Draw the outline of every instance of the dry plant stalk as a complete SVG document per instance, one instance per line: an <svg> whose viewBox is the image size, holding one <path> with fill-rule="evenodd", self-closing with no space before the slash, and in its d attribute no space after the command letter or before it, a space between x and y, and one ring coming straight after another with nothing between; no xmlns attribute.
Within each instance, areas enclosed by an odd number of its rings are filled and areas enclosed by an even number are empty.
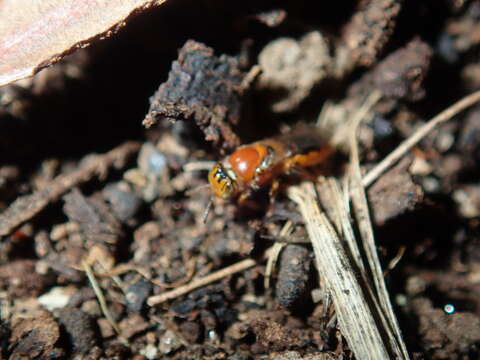
<svg viewBox="0 0 480 360"><path fill-rule="evenodd" d="M88 278L97 297L99 304L104 315L118 335L121 331L118 325L111 314L108 308L105 298L101 289L98 283L88 262L84 261L82 264L84 270Z"/></svg>
<svg viewBox="0 0 480 360"><path fill-rule="evenodd" d="M284 242L276 241L271 248L270 256L268 258L266 267L265 272L264 281L264 285L265 289L270 289L270 282L272 274L274 270L279 257L282 251L287 244ZM278 235L280 239L288 236L292 233L293 229L293 224L289 219L285 224Z"/></svg>
<svg viewBox="0 0 480 360"><path fill-rule="evenodd" d="M402 338L401 331L395 316L384 279L382 267L377 253L373 230L365 189L362 183L362 175L361 171L357 138L357 130L360 123L365 116L362 113L352 121L350 140L350 171L349 178L351 191L350 192L363 248L365 252L368 263L368 269L374 284L374 292L373 294L368 282L367 274L364 274L364 279L371 296L372 301L375 306L383 329L388 336L387 340L396 358L400 358L409 359L408 352ZM381 95L375 91L369 98L363 108L366 114L366 109L379 100ZM361 263L361 258L359 258L357 263ZM349 215L346 211L344 215Z"/></svg>
<svg viewBox="0 0 480 360"><path fill-rule="evenodd" d="M147 304L150 306L154 306L164 302L186 294L196 289L210 284L237 273L248 269L258 264L258 262L254 259L248 258L210 274L204 277L194 279L189 283L178 287L170 291L164 292L158 295L150 296L147 300ZM264 258L270 256L271 248L265 252Z"/></svg>
<svg viewBox="0 0 480 360"><path fill-rule="evenodd" d="M390 355L375 320L374 314L368 303L365 291L360 284L358 270L353 263L343 240L339 237L335 228L328 219L325 213L320 209L316 192L312 183L303 183L302 185L291 187L288 191L289 197L296 202L305 221L307 231L311 240L315 256L316 265L319 272L323 277L328 291L332 296L342 335L345 337L356 358L361 359L389 359Z"/></svg>
<svg viewBox="0 0 480 360"><path fill-rule="evenodd" d="M401 333L390 303L374 242L372 227L368 212L368 207L363 187L358 159L358 146L356 140L356 130L360 121L365 117L371 107L380 97L379 93L374 92L360 109L352 121L350 139L351 155L352 180L346 185L354 187L356 195L353 200L364 248L368 261L368 267L363 263L361 251L355 238L350 219L349 204L349 192L342 193L335 179L324 180L318 190L330 205L328 215L320 209L318 194L312 184L304 184L299 187L292 187L289 191L289 197L297 203L306 223L306 227L314 250L318 271L324 276L328 291L332 294L341 330L356 357L360 359L385 359L389 358L404 359L409 358ZM375 285L373 290L371 284Z"/></svg>
<svg viewBox="0 0 480 360"><path fill-rule="evenodd" d="M370 185L383 174L386 170L392 166L434 129L442 123L450 119L467 108L480 101L480 91L477 91L463 98L440 113L418 129L415 133L405 140L393 151L364 176L362 183L366 188Z"/></svg>

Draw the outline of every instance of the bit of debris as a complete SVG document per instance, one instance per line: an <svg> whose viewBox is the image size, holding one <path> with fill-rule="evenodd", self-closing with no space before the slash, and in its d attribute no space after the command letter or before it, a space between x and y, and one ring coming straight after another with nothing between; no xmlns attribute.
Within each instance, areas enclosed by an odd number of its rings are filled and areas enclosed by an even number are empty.
<svg viewBox="0 0 480 360"><path fill-rule="evenodd" d="M167 82L161 85L151 99L150 109L143 123L147 128L156 123L158 118L165 118L172 121L193 118L205 134L205 139L211 141L217 146L231 148L240 144L239 140L230 126L239 124L242 108L242 98L245 91L242 86L245 75L239 70L238 59L224 55L216 57L213 50L203 44L189 40L180 51L178 60L173 63Z"/></svg>

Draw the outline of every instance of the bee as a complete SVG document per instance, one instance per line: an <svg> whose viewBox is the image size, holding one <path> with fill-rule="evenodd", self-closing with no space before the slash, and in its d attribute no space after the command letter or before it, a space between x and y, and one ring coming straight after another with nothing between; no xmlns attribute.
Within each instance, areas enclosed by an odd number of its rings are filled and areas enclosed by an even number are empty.
<svg viewBox="0 0 480 360"><path fill-rule="evenodd" d="M269 185L271 197L278 190L280 178L296 173L305 173L305 168L314 166L324 163L333 153L334 149L327 140L327 134L316 127L303 126L287 134L265 139L238 147L234 152L215 164L208 174L208 179L212 193L216 196L226 200L237 198L240 205L244 203L253 193Z"/></svg>

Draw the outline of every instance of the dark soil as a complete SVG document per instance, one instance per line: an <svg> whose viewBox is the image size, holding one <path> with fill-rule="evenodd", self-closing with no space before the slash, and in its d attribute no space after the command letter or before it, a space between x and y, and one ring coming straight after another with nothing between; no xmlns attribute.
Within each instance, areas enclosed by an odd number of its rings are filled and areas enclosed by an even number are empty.
<svg viewBox="0 0 480 360"><path fill-rule="evenodd" d="M288 132L299 126L315 123L323 107L331 102L341 111L327 137L332 137L371 92L379 89L383 96L360 131L362 165L369 170L428 119L480 87L480 1L458 0L401 1L385 0L321 2L293 1L237 2L172 0L133 18L116 36L81 50L29 80L0 88L0 359L161 359L340 359L355 358L337 323L329 296L318 285L323 274L317 274L301 216L282 190L270 205L267 188L253 195L247 206L215 198L205 224L204 214L211 197L207 182L208 161L220 160L239 145ZM474 106L436 129L368 189L376 239L391 299L409 352L414 359L479 359L480 353L480 106ZM295 231L278 260L268 289L264 287L264 251L280 238L280 231L287 219L295 223ZM256 263L217 281L160 302L160 295L251 257ZM336 176L343 176L345 150L340 143L333 160Z"/></svg>

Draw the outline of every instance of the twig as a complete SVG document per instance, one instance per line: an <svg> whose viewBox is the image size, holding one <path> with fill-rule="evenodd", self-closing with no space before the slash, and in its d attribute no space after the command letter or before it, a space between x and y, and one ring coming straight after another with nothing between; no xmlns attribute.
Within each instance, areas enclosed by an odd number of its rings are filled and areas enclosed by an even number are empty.
<svg viewBox="0 0 480 360"><path fill-rule="evenodd" d="M82 265L85 272L91 284L96 295L103 313L109 322L119 335L121 331L110 312L107 305L102 291L96 280L96 279L90 266L87 261L83 261Z"/></svg>
<svg viewBox="0 0 480 360"><path fill-rule="evenodd" d="M401 246L395 257L389 262L387 266L387 270L384 272L384 276L386 276L387 275L389 271L393 270L400 261L404 255L406 250L406 246Z"/></svg>
<svg viewBox="0 0 480 360"><path fill-rule="evenodd" d="M251 86L252 84L260 74L262 71L262 67L259 65L254 65L250 70L244 78L240 86L240 90L243 91L247 90L252 87Z"/></svg>
<svg viewBox="0 0 480 360"><path fill-rule="evenodd" d="M270 249L271 249L270 255L268 259L265 271L264 280L264 285L265 289L270 289L270 279L280 254L283 249L287 244L286 242L276 241ZM278 235L280 239L284 238L288 236L292 233L293 229L293 224L289 219L285 224Z"/></svg>
<svg viewBox="0 0 480 360"><path fill-rule="evenodd" d="M264 281L264 288L268 290L270 290L270 283L271 277L279 257L282 251L287 245L287 243L278 241L273 244L271 254L269 258L268 259L265 270Z"/></svg>
<svg viewBox="0 0 480 360"><path fill-rule="evenodd" d="M390 167L396 163L400 158L427 135L431 131L440 124L450 119L462 111L471 106L480 100L480 90L467 96L440 113L418 129L418 130L402 143L379 163L363 178L362 183L366 188L370 185L382 174Z"/></svg>
<svg viewBox="0 0 480 360"><path fill-rule="evenodd" d="M43 189L32 194L21 197L14 201L0 216L0 236L4 236L8 234L21 224L30 219L40 212L50 203L55 201L63 194L73 187L81 183L89 180L96 174L103 174L107 168L125 161L126 158L139 150L140 144L136 142L127 142L103 155L99 155L81 165L79 169L67 174L62 174L57 177L48 185Z"/></svg>
<svg viewBox="0 0 480 360"><path fill-rule="evenodd" d="M196 289L207 285L239 272L246 270L258 264L258 261L251 259L246 259L241 261L199 279L195 279L190 283L179 287L170 291L168 291L158 295L152 296L147 299L147 303L149 306L153 306L188 293ZM270 252L269 248L265 253L264 257L268 257Z"/></svg>
<svg viewBox="0 0 480 360"><path fill-rule="evenodd" d="M360 284L356 269L349 256L343 240L339 238L337 232L324 213L320 210L315 190L311 183L305 183L300 186L293 186L288 189L288 195L297 204L302 215L314 250L317 269L322 276L332 297L342 334L347 340L356 358L361 359L390 359L389 354L384 341L375 321L374 316Z"/></svg>
<svg viewBox="0 0 480 360"><path fill-rule="evenodd" d="M370 217L367 199L362 181L357 138L357 130L360 123L369 109L380 99L380 94L373 92L359 111L360 114L353 119L349 141L350 147L350 171L351 195L354 212L363 246L371 273L375 290L375 294L371 294L385 332L389 336L384 336L396 358L408 359L409 357L406 347L403 341L401 332L392 307L384 279L383 273L376 247L371 219ZM370 293L370 285L367 287Z"/></svg>

